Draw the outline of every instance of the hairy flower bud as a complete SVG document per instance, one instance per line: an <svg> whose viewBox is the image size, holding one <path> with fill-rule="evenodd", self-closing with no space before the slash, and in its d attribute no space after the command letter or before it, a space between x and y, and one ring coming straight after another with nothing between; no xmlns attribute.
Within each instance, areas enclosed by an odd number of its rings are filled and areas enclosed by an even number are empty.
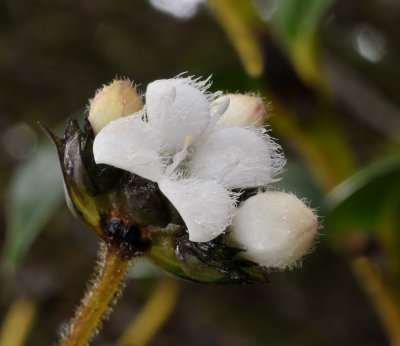
<svg viewBox="0 0 400 346"><path fill-rule="evenodd" d="M260 127L264 125L267 118L266 106L262 99L259 97L243 94L227 94L221 96L214 101L219 102L229 97L230 103L228 108L217 123L217 127L220 128L235 126L251 125L254 127Z"/></svg>
<svg viewBox="0 0 400 346"><path fill-rule="evenodd" d="M293 195L281 192L264 192L251 197L241 205L238 212L233 221L232 232L226 236L228 241L244 249L240 254L241 257L268 267L284 268L294 263L304 255L308 250L318 230L318 223L317 216L303 202Z"/></svg>
<svg viewBox="0 0 400 346"><path fill-rule="evenodd" d="M110 84L105 86L97 92L94 98L91 102L88 119L92 127L95 134L96 134L105 126L112 121L136 112L143 108L143 104L141 99L135 88L129 80L115 80Z"/></svg>

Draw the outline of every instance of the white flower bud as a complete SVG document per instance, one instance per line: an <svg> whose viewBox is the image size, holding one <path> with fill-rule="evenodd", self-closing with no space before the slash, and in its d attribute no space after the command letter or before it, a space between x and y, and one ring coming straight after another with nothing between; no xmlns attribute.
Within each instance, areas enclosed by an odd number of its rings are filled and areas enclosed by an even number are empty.
<svg viewBox="0 0 400 346"><path fill-rule="evenodd" d="M111 121L121 118L134 113L142 109L143 105L142 101L135 88L129 80L115 80L110 84L105 86L100 90L96 94L90 105L89 115L88 119L92 127L95 134L96 134Z"/></svg>
<svg viewBox="0 0 400 346"><path fill-rule="evenodd" d="M264 192L256 195L245 201L239 208L237 215L234 217L232 225L232 232L227 235L227 239L231 245L237 246L244 249L240 254L242 258L250 260L264 266L280 268L284 268L294 263L304 255L308 250L317 233L318 227L318 219L311 209L306 206L303 202L293 195L281 192Z"/></svg>
<svg viewBox="0 0 400 346"><path fill-rule="evenodd" d="M228 108L217 123L217 127L220 128L235 126L251 125L255 127L259 127L264 126L267 118L267 113L265 104L261 98L259 97L243 94L227 94L221 96L214 101L219 102L228 97L230 98L230 103Z"/></svg>

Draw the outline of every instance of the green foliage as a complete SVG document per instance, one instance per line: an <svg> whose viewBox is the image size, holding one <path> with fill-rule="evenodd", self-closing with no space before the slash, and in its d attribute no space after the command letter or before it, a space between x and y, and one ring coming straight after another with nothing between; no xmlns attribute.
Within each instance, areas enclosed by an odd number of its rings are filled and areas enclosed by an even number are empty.
<svg viewBox="0 0 400 346"><path fill-rule="evenodd" d="M316 31L319 25L321 20L330 6L334 0L280 0L277 3L277 7L273 21L274 27L282 39L287 43L293 42L301 36L307 35Z"/></svg>
<svg viewBox="0 0 400 346"><path fill-rule="evenodd" d="M144 258L137 258L134 266L131 270L129 274L129 277L133 279L152 279L159 278L163 276L162 272L154 265L150 262Z"/></svg>
<svg viewBox="0 0 400 346"><path fill-rule="evenodd" d="M317 185L316 181L312 173L302 162L290 161L285 165L285 170L279 177L281 179L273 184L273 187L280 191L284 191L290 193L294 193L298 197L312 203L312 207L318 207L323 197L322 192Z"/></svg>
<svg viewBox="0 0 400 346"><path fill-rule="evenodd" d="M335 236L339 231L360 229L363 228L367 230L376 229L379 223L393 213L398 213L400 209L400 156L397 152L397 154L374 163L361 170L334 189L325 199L324 206L327 215L325 224L330 230L326 233Z"/></svg>
<svg viewBox="0 0 400 346"><path fill-rule="evenodd" d="M9 194L9 214L7 230L7 239L3 254L5 263L13 267L18 265L36 238L48 219L51 217L60 204L63 199L63 188L61 174L57 160L56 153L49 143L40 146L34 155L27 162L23 164L16 170L10 183Z"/></svg>
<svg viewBox="0 0 400 346"><path fill-rule="evenodd" d="M334 0L280 0L276 2L278 4L271 24L278 43L282 45L287 51L292 63L300 77L307 83L319 89L324 86L325 82L321 75L320 62L318 55L318 42L316 33L322 19Z"/></svg>

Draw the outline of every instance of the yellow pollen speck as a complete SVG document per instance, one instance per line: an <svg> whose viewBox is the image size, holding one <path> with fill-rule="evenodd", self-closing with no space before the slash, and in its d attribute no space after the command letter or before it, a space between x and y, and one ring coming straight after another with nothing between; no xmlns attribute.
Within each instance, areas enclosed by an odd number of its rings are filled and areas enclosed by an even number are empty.
<svg viewBox="0 0 400 346"><path fill-rule="evenodd" d="M185 140L184 149L186 150L190 144L192 140L192 136L186 136Z"/></svg>

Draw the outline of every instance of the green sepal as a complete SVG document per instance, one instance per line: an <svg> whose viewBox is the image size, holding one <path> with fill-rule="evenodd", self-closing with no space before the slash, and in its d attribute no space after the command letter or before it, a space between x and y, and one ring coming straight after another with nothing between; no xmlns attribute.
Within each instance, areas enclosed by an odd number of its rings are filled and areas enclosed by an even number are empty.
<svg viewBox="0 0 400 346"><path fill-rule="evenodd" d="M236 255L242 250L230 247L224 243L222 235L208 242L193 242L189 240L188 234L184 226L170 225L166 228L157 230L152 230L152 244L150 250L144 253L145 257L167 274L173 277L186 280L204 283L233 284L248 284L258 282L269 282L267 274L267 269L252 262L238 259Z"/></svg>
<svg viewBox="0 0 400 346"><path fill-rule="evenodd" d="M104 237L104 220L122 220L126 226L166 226L170 220L170 206L158 189L157 184L126 171L111 166L94 163L93 148L94 135L89 122L85 121L84 130L80 129L76 120L69 119L63 139L56 136L45 127L41 125L57 149L60 164L63 175L66 199L71 212L79 219Z"/></svg>

